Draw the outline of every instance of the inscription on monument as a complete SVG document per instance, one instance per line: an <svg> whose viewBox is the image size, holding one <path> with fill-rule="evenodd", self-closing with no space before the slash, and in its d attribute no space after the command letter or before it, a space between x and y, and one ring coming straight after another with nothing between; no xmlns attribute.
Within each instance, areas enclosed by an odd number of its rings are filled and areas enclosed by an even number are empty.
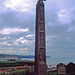
<svg viewBox="0 0 75 75"><path fill-rule="evenodd" d="M40 30L43 30L44 28L44 19L42 18L40 18Z"/></svg>
<svg viewBox="0 0 75 75"><path fill-rule="evenodd" d="M46 66L44 61L42 61L40 65L40 75L45 75L45 73L44 73L46 70Z"/></svg>
<svg viewBox="0 0 75 75"><path fill-rule="evenodd" d="M45 39L44 41L45 37L43 32L40 32L40 46L43 47L45 46Z"/></svg>
<svg viewBox="0 0 75 75"><path fill-rule="evenodd" d="M45 49L44 48L40 48L39 56L39 60L42 61L44 60Z"/></svg>
<svg viewBox="0 0 75 75"><path fill-rule="evenodd" d="M43 17L44 14L43 9L44 11L43 7L39 7L41 8L40 13L40 30L44 30L44 15Z"/></svg>

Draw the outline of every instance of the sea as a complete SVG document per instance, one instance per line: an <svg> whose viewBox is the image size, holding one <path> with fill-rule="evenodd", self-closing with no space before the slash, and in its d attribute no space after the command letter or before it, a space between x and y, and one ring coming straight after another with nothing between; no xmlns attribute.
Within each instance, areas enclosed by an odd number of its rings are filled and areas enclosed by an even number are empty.
<svg viewBox="0 0 75 75"><path fill-rule="evenodd" d="M62 63L66 65L70 63L70 62L75 63L75 57L62 57L58 58L46 58L46 64L49 65L53 65L53 66L58 64L61 63ZM34 61L34 58L22 58L22 60L27 60Z"/></svg>

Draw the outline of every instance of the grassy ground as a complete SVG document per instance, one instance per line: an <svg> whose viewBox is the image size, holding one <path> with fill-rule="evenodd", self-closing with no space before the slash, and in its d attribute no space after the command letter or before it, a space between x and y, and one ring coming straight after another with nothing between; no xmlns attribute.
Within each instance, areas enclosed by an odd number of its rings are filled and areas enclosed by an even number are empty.
<svg viewBox="0 0 75 75"><path fill-rule="evenodd" d="M17 70L19 71L15 71L11 73L6 74L8 75L24 75L25 73L25 71L23 70Z"/></svg>
<svg viewBox="0 0 75 75"><path fill-rule="evenodd" d="M48 70L47 75L57 75L57 71L49 71Z"/></svg>
<svg viewBox="0 0 75 75"><path fill-rule="evenodd" d="M27 70L22 69L24 70L13 71L15 72L9 73L6 75L34 75L34 70L26 69ZM57 75L57 71L49 71L48 70L47 75Z"/></svg>
<svg viewBox="0 0 75 75"><path fill-rule="evenodd" d="M0 67L9 67L22 66L26 65L30 66L34 65L34 62L32 61L10 61L6 62L0 62Z"/></svg>
<svg viewBox="0 0 75 75"><path fill-rule="evenodd" d="M34 62L29 62L31 61L27 62L29 61L23 62L14 62L16 61L12 62L13 61L9 62L0 62L0 67L5 67L3 66L10 67L11 66L12 68L12 66L24 64L25 65L26 64L30 65L34 65ZM5 75L34 75L34 69L24 69L26 70L23 69L21 70L14 71L12 72ZM47 71L47 75L57 75L57 71ZM4 75L4 74L3 73L3 75Z"/></svg>
<svg viewBox="0 0 75 75"><path fill-rule="evenodd" d="M27 70L22 69L22 70L15 71L11 73L5 74L8 75L34 75L34 70L25 69Z"/></svg>

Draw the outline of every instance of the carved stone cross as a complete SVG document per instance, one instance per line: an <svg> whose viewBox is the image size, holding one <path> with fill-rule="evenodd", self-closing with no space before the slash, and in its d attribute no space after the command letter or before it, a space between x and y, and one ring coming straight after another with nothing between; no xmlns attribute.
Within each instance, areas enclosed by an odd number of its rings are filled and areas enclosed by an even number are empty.
<svg viewBox="0 0 75 75"><path fill-rule="evenodd" d="M36 7L36 29L35 33L36 31L35 38L35 75L46 75L47 71L46 58L46 49L45 36L45 19L44 6L44 2L42 2L47 0L38 0Z"/></svg>

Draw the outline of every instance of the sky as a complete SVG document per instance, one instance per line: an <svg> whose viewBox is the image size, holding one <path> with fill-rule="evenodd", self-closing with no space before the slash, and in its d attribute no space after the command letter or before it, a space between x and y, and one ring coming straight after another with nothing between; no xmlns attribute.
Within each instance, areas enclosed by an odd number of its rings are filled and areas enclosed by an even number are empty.
<svg viewBox="0 0 75 75"><path fill-rule="evenodd" d="M37 0L0 0L0 53L3 54L10 54L27 55L35 55L35 32L36 10L36 6ZM47 0L43 3L45 3L45 21L46 37L46 54L47 56L56 57L75 57L75 26L75 0Z"/></svg>

